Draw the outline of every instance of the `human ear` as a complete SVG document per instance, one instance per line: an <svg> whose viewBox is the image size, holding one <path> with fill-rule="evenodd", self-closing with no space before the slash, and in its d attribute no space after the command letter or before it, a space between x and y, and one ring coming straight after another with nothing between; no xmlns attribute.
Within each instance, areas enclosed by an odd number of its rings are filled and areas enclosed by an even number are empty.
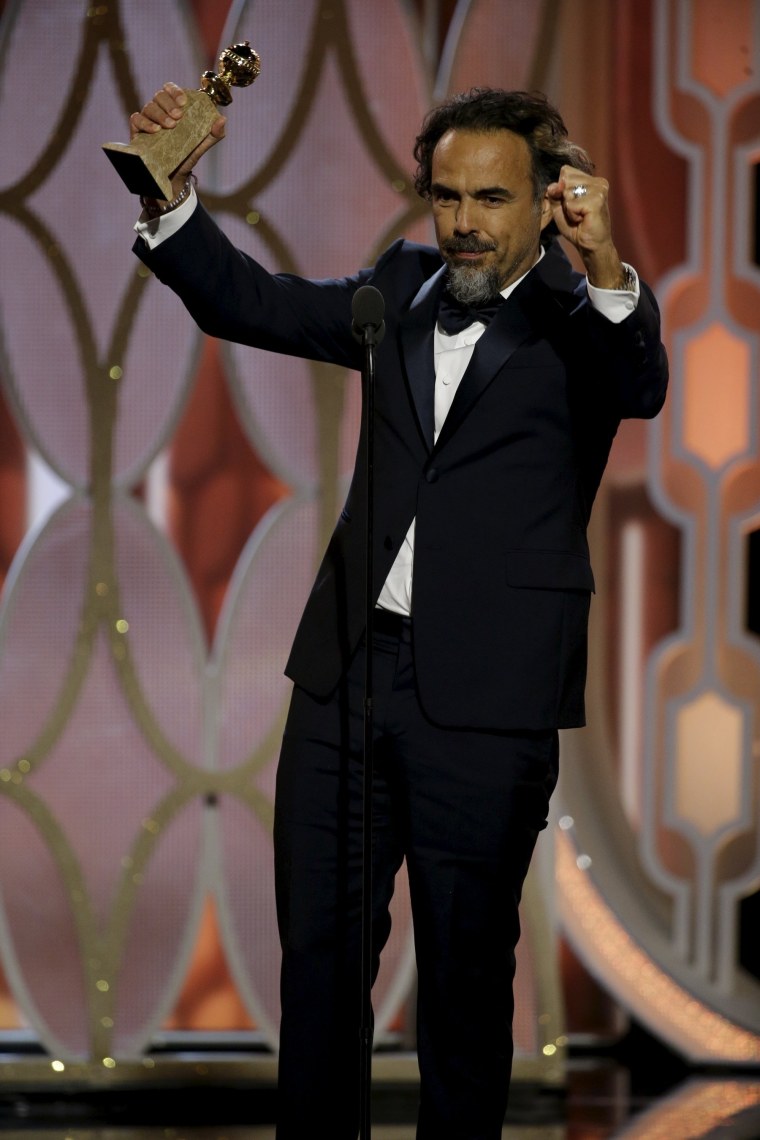
<svg viewBox="0 0 760 1140"><path fill-rule="evenodd" d="M551 200L546 191L541 201L541 214L540 219L541 223L540 227L542 231L553 219L553 209Z"/></svg>

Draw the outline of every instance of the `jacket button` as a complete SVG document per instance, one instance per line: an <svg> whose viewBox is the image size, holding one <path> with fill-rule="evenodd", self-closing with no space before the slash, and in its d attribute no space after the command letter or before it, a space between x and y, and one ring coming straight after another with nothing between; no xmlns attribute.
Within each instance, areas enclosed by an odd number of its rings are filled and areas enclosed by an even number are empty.
<svg viewBox="0 0 760 1140"><path fill-rule="evenodd" d="M425 475L426 481L429 483L433 483L437 481L438 477L438 472L436 468L430 468Z"/></svg>
<svg viewBox="0 0 760 1140"><path fill-rule="evenodd" d="M386 536L383 543L385 550L389 550L393 549L393 544L392 540L390 536Z"/></svg>

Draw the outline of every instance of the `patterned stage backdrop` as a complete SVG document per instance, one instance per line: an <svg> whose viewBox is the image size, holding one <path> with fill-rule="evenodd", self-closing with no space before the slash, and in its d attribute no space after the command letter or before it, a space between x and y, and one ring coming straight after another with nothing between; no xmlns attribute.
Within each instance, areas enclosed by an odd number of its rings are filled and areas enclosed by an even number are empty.
<svg viewBox="0 0 760 1140"><path fill-rule="evenodd" d="M276 1058L278 950L271 879L271 817L275 761L289 690L281 669L323 546L341 505L358 432L358 378L340 371L204 339L172 296L149 277L129 251L137 208L99 148L104 141L127 141L127 115L168 78L192 87L227 43L248 38L262 58L261 76L250 90L235 90L226 139L201 167L202 195L232 238L270 267L324 277L367 265L394 237L431 238L425 209L411 188L411 146L422 115L439 96L477 83L545 89L611 182L619 249L658 290L673 368L672 398L658 422L623 426L597 507L593 538L598 590L594 605L589 729L565 735L556 827L544 837L526 892L519 962L516 1075L560 1083L577 978L589 977L688 1057L760 1062L759 956L747 932L758 919L758 620L749 585L759 583L758 284L755 171L760 152L759 5L748 0L544 0L387 0L178 1L7 0L0 8L0 371L6 403L0 414L0 557L5 578L0 619L0 943L7 994L0 1002L3 1025L29 1027L47 1052L43 1063L13 1061L2 1075L134 1072L168 1028L237 1029ZM414 969L406 883L398 882L393 930L376 991L377 1042L413 1051Z"/></svg>

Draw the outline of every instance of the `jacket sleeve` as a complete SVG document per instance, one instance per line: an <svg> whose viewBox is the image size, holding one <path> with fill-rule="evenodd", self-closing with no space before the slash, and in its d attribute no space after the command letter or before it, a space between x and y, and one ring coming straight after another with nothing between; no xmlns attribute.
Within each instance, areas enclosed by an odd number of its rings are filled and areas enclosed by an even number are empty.
<svg viewBox="0 0 760 1140"><path fill-rule="evenodd" d="M610 385L619 418L652 418L658 414L665 400L669 375L668 358L661 339L659 310L653 293L645 283L641 282L640 296L635 310L619 324L612 323L597 311L589 307L594 337L601 351L602 367L599 372L605 376L605 384Z"/></svg>
<svg viewBox="0 0 760 1140"><path fill-rule="evenodd" d="M157 277L177 294L200 329L211 336L280 353L332 363L356 369L361 368L361 348L352 335L352 300L355 290L370 279L374 271L366 268L351 278L311 280L291 274L271 274L247 254L236 248L200 203L179 231L151 251L139 236L132 250Z"/></svg>

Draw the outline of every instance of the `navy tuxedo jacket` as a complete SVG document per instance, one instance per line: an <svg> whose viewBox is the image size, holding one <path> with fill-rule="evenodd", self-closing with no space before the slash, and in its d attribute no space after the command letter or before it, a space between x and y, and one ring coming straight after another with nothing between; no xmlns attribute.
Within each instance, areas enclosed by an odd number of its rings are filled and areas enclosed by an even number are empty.
<svg viewBox="0 0 760 1140"><path fill-rule="evenodd" d="M594 586L586 535L591 508L621 417L654 417L665 399L667 368L654 296L643 283L637 309L620 324L612 324L590 306L584 278L573 270L557 241L513 293L480 338L437 442L433 445L433 334L444 271L438 250L399 240L373 266L345 279L313 281L286 274L272 275L232 245L200 205L185 226L151 253L139 237L134 252L178 294L200 327L210 335L286 354L330 362L361 372L363 351L352 334L352 297L359 285L373 284L384 296L386 332L375 356L373 580L378 594L414 517L416 526L413 590L413 641L420 699L429 717L440 725L508 730L544 730L585 724L584 701L589 603ZM362 430L352 485L305 608L286 668L286 675L318 697L335 689L365 627L366 430Z"/></svg>

